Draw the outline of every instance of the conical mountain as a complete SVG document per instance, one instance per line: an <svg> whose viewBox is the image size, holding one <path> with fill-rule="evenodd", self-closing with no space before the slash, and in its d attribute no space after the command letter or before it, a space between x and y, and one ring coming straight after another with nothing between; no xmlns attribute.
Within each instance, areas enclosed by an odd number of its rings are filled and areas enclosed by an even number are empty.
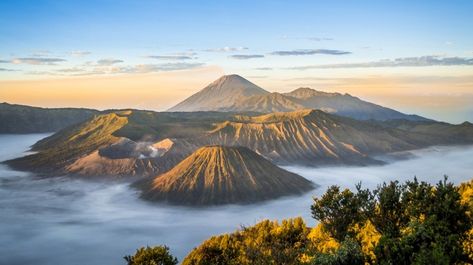
<svg viewBox="0 0 473 265"><path fill-rule="evenodd" d="M286 195L299 194L310 190L314 187L311 182L300 176L277 167L261 156L245 147L206 146L199 149L169 171L151 180L138 182L136 186L143 190L142 197L150 200L165 201L176 204L199 205L209 205L235 203L247 203L271 199Z"/></svg>
<svg viewBox="0 0 473 265"><path fill-rule="evenodd" d="M244 78L238 75L225 75L210 84L200 91L168 110L171 111L202 111L217 110L230 107L237 102L252 96L268 94L269 92L256 85Z"/></svg>

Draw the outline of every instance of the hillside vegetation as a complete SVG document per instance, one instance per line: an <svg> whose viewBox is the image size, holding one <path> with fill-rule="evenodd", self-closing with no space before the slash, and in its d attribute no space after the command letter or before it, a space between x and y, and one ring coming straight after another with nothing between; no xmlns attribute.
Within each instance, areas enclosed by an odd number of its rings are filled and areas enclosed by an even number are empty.
<svg viewBox="0 0 473 265"><path fill-rule="evenodd" d="M321 197L315 198L311 209L313 217L320 223L311 229L301 218L288 219L280 222L265 220L251 227L244 227L232 233L211 237L193 250L184 258L182 264L187 265L220 264L303 264L326 265L400 264L471 264L473 260L473 181L456 186L446 180L439 182L436 186L414 180L401 184L397 182L384 183L374 190L362 189L360 185L355 192L335 186L330 187Z"/></svg>

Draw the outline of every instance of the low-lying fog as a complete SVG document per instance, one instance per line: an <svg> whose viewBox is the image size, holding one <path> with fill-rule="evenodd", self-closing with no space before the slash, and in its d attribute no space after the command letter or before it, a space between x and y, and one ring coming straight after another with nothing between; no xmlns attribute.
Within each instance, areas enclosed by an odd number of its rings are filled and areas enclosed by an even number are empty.
<svg viewBox="0 0 473 265"><path fill-rule="evenodd" d="M398 179L403 180L416 176L420 179L434 183L440 180L444 174L449 175L451 181L458 183L473 178L473 146L468 147L436 147L414 152L409 160L395 161L388 165L367 167L333 167L319 168L285 167L289 170L297 173L321 185L319 189L299 197L292 197L250 206L227 206L202 209L195 209L147 203L137 198L137 193L129 189L126 183L88 182L65 177L40 179L26 173L9 170L6 166L0 164L0 252L1 262L7 264L78 264L125 264L122 256L134 253L135 249L141 246L163 244L168 245L181 261L187 252L211 235L232 231L243 225L251 225L265 218L279 219L297 216L303 216L309 225L315 225L314 221L310 216L311 197L323 193L327 186L335 184L352 188L357 183L361 181L365 187L374 187L383 181ZM32 144L46 135L0 135L0 161L21 155Z"/></svg>

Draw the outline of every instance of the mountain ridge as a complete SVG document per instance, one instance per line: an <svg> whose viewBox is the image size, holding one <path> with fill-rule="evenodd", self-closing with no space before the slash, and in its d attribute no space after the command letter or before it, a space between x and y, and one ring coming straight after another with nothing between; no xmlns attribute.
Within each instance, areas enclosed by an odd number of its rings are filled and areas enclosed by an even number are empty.
<svg viewBox="0 0 473 265"><path fill-rule="evenodd" d="M392 152L412 150L437 145L473 144L473 125L469 123L454 125L432 121L408 121L404 120L376 121L362 121L331 114L319 110L303 109L298 111L248 115L223 112L159 112L132 110L127 110L102 113L82 123L68 127L34 144L32 150L36 153L4 162L16 169L27 170L46 175L69 174L84 176L94 176L98 175L123 177L128 176L150 176L168 170L201 146L209 145L244 146L256 152L272 162L279 164L295 164L314 166L333 164L366 165L380 162L374 157ZM149 156L155 150L165 154L154 157ZM123 159L124 167L117 163L118 159Z"/></svg>
<svg viewBox="0 0 473 265"><path fill-rule="evenodd" d="M239 75L225 75L198 92L189 97L167 111L217 111L236 112L251 111L265 113L287 111L293 111L306 108L317 109L343 116L363 120L368 120L372 119L377 120L404 119L409 120L429 120L425 118L417 115L410 115L366 101L348 94L334 93L318 91L307 87L301 87L286 93L273 92L271 93L252 83Z"/></svg>
<svg viewBox="0 0 473 265"><path fill-rule="evenodd" d="M82 122L96 114L101 113L97 110L84 108L48 108L29 106L4 102L0 104L0 125L0 134L13 133L38 133L55 132L68 126Z"/></svg>

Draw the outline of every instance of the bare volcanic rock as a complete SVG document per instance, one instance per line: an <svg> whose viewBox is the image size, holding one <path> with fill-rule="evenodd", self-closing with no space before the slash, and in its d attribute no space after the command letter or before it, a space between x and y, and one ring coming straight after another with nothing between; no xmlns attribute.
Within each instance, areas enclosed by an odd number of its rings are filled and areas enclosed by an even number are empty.
<svg viewBox="0 0 473 265"><path fill-rule="evenodd" d="M136 142L126 138L122 138L117 142L109 146L99 149L88 155L82 157L76 160L64 170L69 174L88 177L94 176L107 177L111 176L115 178L128 177L151 177L169 170L198 148L198 147L184 140L172 139L165 139L156 143L148 142Z"/></svg>
<svg viewBox="0 0 473 265"><path fill-rule="evenodd" d="M235 203L247 203L271 199L286 195L300 194L313 189L314 184L302 177L278 167L256 153L245 147L206 146L199 149L185 159L169 171L151 180L138 181L135 186L142 190L142 198L157 201L166 201L173 204L194 205L211 205Z"/></svg>
<svg viewBox="0 0 473 265"><path fill-rule="evenodd" d="M252 96L270 94L267 91L252 83L239 75L225 75L213 82L203 89L170 109L168 111L200 111L219 110L233 105L236 101L245 99Z"/></svg>

